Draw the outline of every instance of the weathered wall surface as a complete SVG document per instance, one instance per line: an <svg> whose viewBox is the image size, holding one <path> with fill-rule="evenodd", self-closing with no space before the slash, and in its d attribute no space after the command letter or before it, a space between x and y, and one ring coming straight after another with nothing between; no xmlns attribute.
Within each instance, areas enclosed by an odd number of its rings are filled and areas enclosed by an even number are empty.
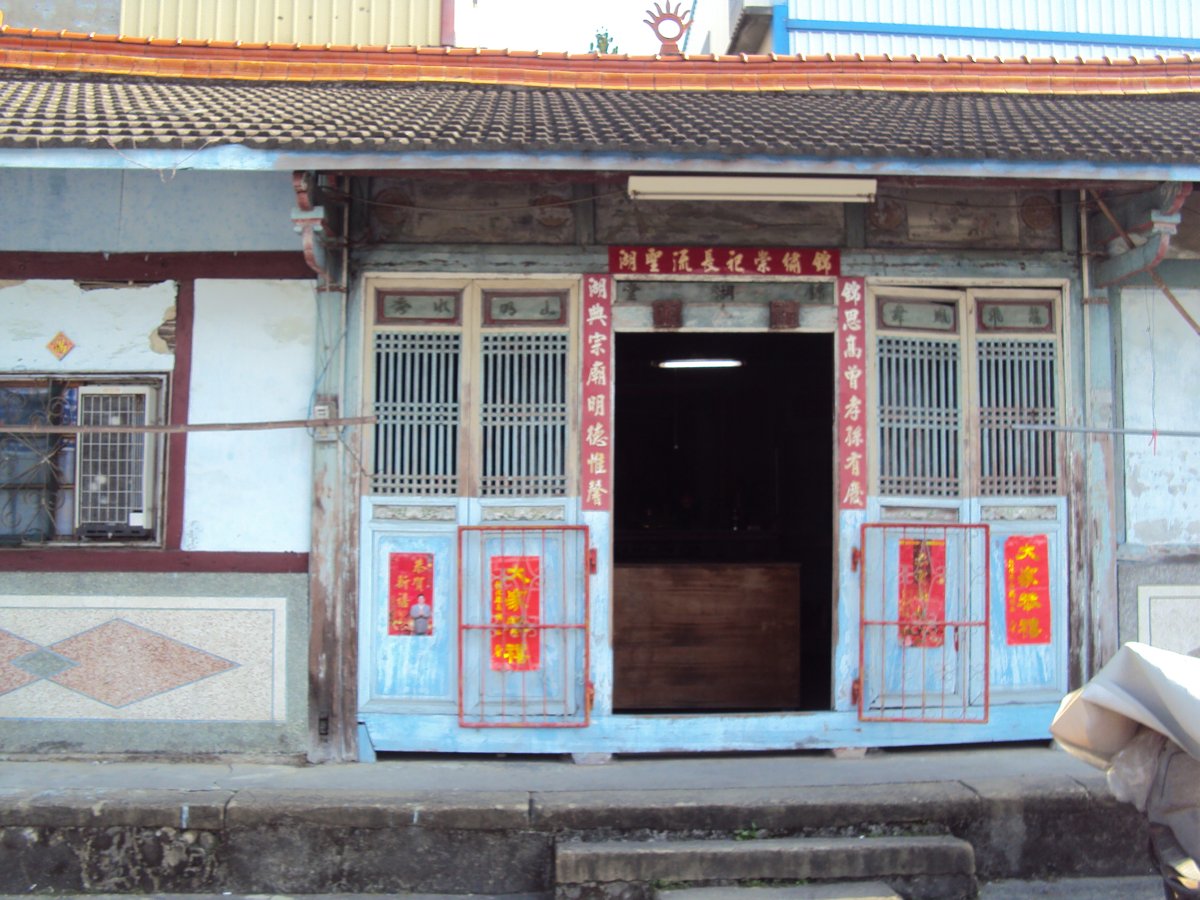
<svg viewBox="0 0 1200 900"><path fill-rule="evenodd" d="M304 281L219 281L197 281L189 419L195 424L307 419L314 388L315 312L312 284ZM309 550L312 464L312 440L305 429L194 433L188 439L183 550L302 552Z"/></svg>
<svg viewBox="0 0 1200 900"><path fill-rule="evenodd" d="M0 251L149 253L220 251L298 251L300 244L289 215L295 203L289 173L149 172L0 169L0 221L21 226L0 228ZM180 152L181 165L188 154Z"/></svg>
<svg viewBox="0 0 1200 900"><path fill-rule="evenodd" d="M142 286L113 286L88 290L70 281L45 281L0 282L0 366L4 371L53 374L132 372L168 372L174 367L174 356L155 334L164 321L174 315L177 287L171 282ZM60 330L77 345L60 361L46 346Z"/></svg>
<svg viewBox="0 0 1200 900"><path fill-rule="evenodd" d="M1122 371L1124 428L1148 431L1199 431L1194 386L1200 382L1200 340L1156 288L1126 288L1121 295ZM1124 441L1126 543L1148 547L1187 547L1200 545L1200 439L1189 437L1130 435ZM1200 317L1200 289L1176 290L1177 296L1194 317Z"/></svg>
<svg viewBox="0 0 1200 900"><path fill-rule="evenodd" d="M248 754L294 756L303 753L306 738L307 576L301 575L74 573L5 573L0 576L0 752L11 754Z"/></svg>

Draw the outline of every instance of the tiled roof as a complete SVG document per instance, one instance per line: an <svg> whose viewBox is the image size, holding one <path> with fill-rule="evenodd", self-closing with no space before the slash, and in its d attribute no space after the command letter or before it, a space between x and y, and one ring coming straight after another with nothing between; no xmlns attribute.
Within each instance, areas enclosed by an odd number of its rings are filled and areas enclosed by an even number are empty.
<svg viewBox="0 0 1200 900"><path fill-rule="evenodd" d="M928 60L806 60L765 57L640 58L408 48L281 48L30 34L5 27L0 33L0 148L186 148L238 143L252 148L330 152L445 151L473 154L531 151L591 154L801 157L832 160L931 159L1200 165L1200 133L1190 124L1200 120L1200 60L1096 62Z"/></svg>

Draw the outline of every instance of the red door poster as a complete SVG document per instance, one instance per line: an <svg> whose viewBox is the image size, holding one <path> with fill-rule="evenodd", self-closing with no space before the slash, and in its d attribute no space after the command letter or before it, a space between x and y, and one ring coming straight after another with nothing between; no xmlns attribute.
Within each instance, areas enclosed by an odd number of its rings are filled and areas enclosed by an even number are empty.
<svg viewBox="0 0 1200 900"><path fill-rule="evenodd" d="M1047 535L1011 536L1006 539L1004 553L1007 644L1011 645L1046 644L1051 642L1051 621L1048 546Z"/></svg>
<svg viewBox="0 0 1200 900"><path fill-rule="evenodd" d="M426 553L390 553L389 558L389 588L388 635L431 635L433 631L433 555Z"/></svg>
<svg viewBox="0 0 1200 900"><path fill-rule="evenodd" d="M902 646L910 647L934 648L943 646L945 634L945 561L946 549L944 540L901 539L899 547L899 633Z"/></svg>
<svg viewBox="0 0 1200 900"><path fill-rule="evenodd" d="M533 671L539 669L541 661L540 628L540 559L535 556L493 556L490 561L492 595L491 668L497 671Z"/></svg>

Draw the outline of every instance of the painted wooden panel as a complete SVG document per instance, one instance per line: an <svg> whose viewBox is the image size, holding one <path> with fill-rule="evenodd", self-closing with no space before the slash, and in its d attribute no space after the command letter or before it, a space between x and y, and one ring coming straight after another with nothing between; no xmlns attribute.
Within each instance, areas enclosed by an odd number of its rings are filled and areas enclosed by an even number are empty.
<svg viewBox="0 0 1200 900"><path fill-rule="evenodd" d="M1013 500L989 499L974 501L973 517L988 524L990 532L991 606L991 694L994 702L1002 703L1006 700L1026 702L1060 697L1066 690L1066 656L1068 641L1066 558L1066 500L1061 498L1043 501L1033 499ZM1050 642L1041 643L1011 643L1006 625L1008 603L1006 569L1006 543L1013 536L1045 536L1048 549Z"/></svg>
<svg viewBox="0 0 1200 900"><path fill-rule="evenodd" d="M360 621L360 708L364 710L419 711L452 715L456 707L457 576L456 520L459 505L452 501L426 504L394 504L378 499L364 502ZM430 634L389 634L389 603L392 554L419 554L431 556L434 578L426 596L435 626Z"/></svg>
<svg viewBox="0 0 1200 900"><path fill-rule="evenodd" d="M845 214L841 204L756 202L711 204L691 202L633 201L622 193L611 193L599 198L595 205L596 236L600 244L645 244L650 243L735 245L836 247L843 245L846 233Z"/></svg>
<svg viewBox="0 0 1200 900"><path fill-rule="evenodd" d="M799 706L800 569L798 565L645 564L614 567L614 707L621 709L785 709Z"/></svg>
<svg viewBox="0 0 1200 900"><path fill-rule="evenodd" d="M570 244L576 240L575 215L571 204L574 194L572 185L549 181L532 183L506 183L467 179L445 180L419 180L379 177L371 182L369 232L372 241L384 243L403 243L416 242Z"/></svg>
<svg viewBox="0 0 1200 900"><path fill-rule="evenodd" d="M1062 243L1061 222L1056 195L1051 192L987 191L939 187L933 199L929 189L888 187L867 210L867 245L874 247L970 247L993 249L1057 249Z"/></svg>
<svg viewBox="0 0 1200 900"><path fill-rule="evenodd" d="M233 41L322 44L424 45L431 46L440 44L440 0L388 0L366 3L355 0L316 0L301 5L289 0L182 0L176 3L163 3L158 0L122 0L120 25L121 33L135 36Z"/></svg>

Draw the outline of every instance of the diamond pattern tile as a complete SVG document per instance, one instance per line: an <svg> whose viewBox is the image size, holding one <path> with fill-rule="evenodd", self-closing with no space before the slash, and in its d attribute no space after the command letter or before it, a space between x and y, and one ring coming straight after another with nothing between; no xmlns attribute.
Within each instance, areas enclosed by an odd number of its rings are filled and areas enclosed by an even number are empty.
<svg viewBox="0 0 1200 900"><path fill-rule="evenodd" d="M234 668L237 664L121 619L114 619L92 629L52 645L50 650L79 664L50 678L53 682L113 707L120 708Z"/></svg>
<svg viewBox="0 0 1200 900"><path fill-rule="evenodd" d="M76 663L42 647L32 652L16 658L12 660L12 664L22 670L39 678L49 678L62 672L76 665Z"/></svg>
<svg viewBox="0 0 1200 900"><path fill-rule="evenodd" d="M5 630L0 629L0 696L38 680L42 677L14 664L15 660L23 658L40 649L38 645L23 639Z"/></svg>

